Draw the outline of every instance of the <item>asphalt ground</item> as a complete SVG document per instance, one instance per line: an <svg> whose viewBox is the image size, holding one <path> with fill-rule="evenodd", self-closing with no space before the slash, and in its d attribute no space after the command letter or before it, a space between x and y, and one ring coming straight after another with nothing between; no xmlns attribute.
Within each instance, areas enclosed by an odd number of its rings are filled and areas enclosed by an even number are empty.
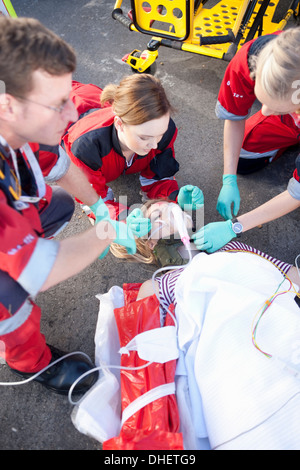
<svg viewBox="0 0 300 470"><path fill-rule="evenodd" d="M190 184L197 185L203 190L205 199L204 223L221 220L216 210L216 203L221 185L223 166L222 146L223 136L223 125L215 116L214 109L219 88L227 63L212 58L161 48L159 54L157 75L161 80L176 111L174 118L179 130L176 146L176 157L180 164L180 170L176 177L180 185ZM117 83L122 77L132 72L120 59L135 48L143 50L148 42L148 37L131 32L112 19L113 0L12 0L17 15L37 18L71 44L77 52L78 66L74 78L85 83L94 83L102 87L110 82ZM99 306L96 294L106 292L112 285L121 285L126 282L141 282L150 278L155 268L121 262L108 254L102 261L98 260L83 272L58 286L38 295L37 301L42 309L42 330L46 337L47 342L67 352L81 350L94 358L94 336ZM0 450L96 450L102 448L98 442L78 432L71 420L72 407L66 398L49 392L36 382L21 386L0 387ZM253 209L285 189L293 171L297 149L291 149L277 161L258 173L246 177L238 176L241 199L240 213ZM263 251L288 262L293 263L300 250L299 210L280 219L244 234L243 241ZM129 205L140 202L138 174L117 180L111 184L116 196L127 196ZM61 237L67 237L91 227L78 204L73 219ZM5 365L0 365L0 381L16 381L16 376L11 373ZM88 246L81 251L84 257ZM256 103L254 111L260 106Z"/></svg>

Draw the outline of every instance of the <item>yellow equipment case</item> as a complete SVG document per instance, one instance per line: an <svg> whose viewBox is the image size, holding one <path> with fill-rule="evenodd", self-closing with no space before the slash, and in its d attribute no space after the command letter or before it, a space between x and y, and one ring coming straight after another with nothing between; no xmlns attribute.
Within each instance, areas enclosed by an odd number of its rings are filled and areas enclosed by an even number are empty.
<svg viewBox="0 0 300 470"><path fill-rule="evenodd" d="M120 22L130 30L152 36L145 51L134 50L122 59L131 66L133 72L146 73L155 73L155 62L158 56L158 48L162 46L230 61L240 47L246 42L260 35L265 35L284 29L290 19L294 18L298 22L299 14L299 0L294 0L284 8L284 0L131 0L130 9L125 16L121 7L124 0L116 0L112 14L113 18ZM277 12L285 9L277 22L275 18Z"/></svg>

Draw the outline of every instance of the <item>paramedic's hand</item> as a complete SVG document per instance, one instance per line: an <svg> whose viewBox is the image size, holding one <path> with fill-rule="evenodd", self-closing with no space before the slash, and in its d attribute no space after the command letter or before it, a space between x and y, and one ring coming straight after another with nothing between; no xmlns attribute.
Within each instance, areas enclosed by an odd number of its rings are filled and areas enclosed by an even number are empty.
<svg viewBox="0 0 300 470"><path fill-rule="evenodd" d="M110 223L113 227L116 232L116 236L113 241L118 244L124 246L129 254L135 254L136 252L136 245L134 235L132 231L128 225L126 223L113 220L109 220Z"/></svg>
<svg viewBox="0 0 300 470"><path fill-rule="evenodd" d="M99 197L98 201L94 204L91 206L89 206L93 213L94 213L96 220L96 224L102 220L106 219L110 219L109 211L106 205L101 197Z"/></svg>
<svg viewBox="0 0 300 470"><path fill-rule="evenodd" d="M198 250L207 251L205 252L212 253L221 248L237 236L232 229L232 224L231 220L228 220L224 222L217 222L211 223L203 227L196 233L191 237Z"/></svg>
<svg viewBox="0 0 300 470"><path fill-rule="evenodd" d="M142 212L141 209L136 208L131 212L127 218L127 224L133 233L138 238L148 234L150 232L151 228L151 223L150 219L144 217Z"/></svg>
<svg viewBox="0 0 300 470"><path fill-rule="evenodd" d="M217 205L217 210L224 219L227 220L232 218L231 206L233 202L233 212L234 216L237 216L239 210L240 204L240 195L237 183L237 175L232 175L226 174L228 175L223 175L223 185L218 198Z"/></svg>
<svg viewBox="0 0 300 470"><path fill-rule="evenodd" d="M113 241L121 245L125 246L129 254L134 254L136 251L136 246L133 233L126 223L111 220L108 209L101 197L100 197L98 201L93 205L89 207L93 212L96 218L96 224L102 220L106 220L110 222L114 229L116 233L116 237ZM99 259L103 259L109 251L109 246L104 251L99 257ZM98 234L99 238L107 235L106 233L102 232Z"/></svg>
<svg viewBox="0 0 300 470"><path fill-rule="evenodd" d="M204 199L203 192L196 186L191 185L188 185L181 187L178 194L177 201L182 210L196 210L202 207L204 203Z"/></svg>
<svg viewBox="0 0 300 470"><path fill-rule="evenodd" d="M136 245L134 236L131 230L126 223L113 220L107 218L102 220L107 220L116 233L112 235L112 231L110 226L106 231L97 227L96 227L98 239L103 239L108 237L111 238L111 242L113 241L120 245L124 246L129 254L136 254ZM108 252L110 247L108 246L99 257L100 260L105 257Z"/></svg>

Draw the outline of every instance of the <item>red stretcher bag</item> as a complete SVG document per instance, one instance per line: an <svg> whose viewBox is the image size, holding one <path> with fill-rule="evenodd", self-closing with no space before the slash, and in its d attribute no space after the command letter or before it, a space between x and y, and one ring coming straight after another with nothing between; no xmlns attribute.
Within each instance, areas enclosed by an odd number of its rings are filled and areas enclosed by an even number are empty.
<svg viewBox="0 0 300 470"><path fill-rule="evenodd" d="M119 436L109 439L103 443L103 450L183 450L183 442L182 435L179 431L180 422L178 409L175 394L168 394L149 403L130 416L123 424ZM131 351L127 354L121 354L121 390L122 412L139 397L152 390L165 384L174 384L176 365L176 360L172 360L165 363L153 363L138 370L126 370L125 368L139 367L148 363L139 357L137 351ZM124 347L139 333L160 327L160 312L159 303L155 295L136 301L137 294L141 284L127 284L123 285L125 306L114 310L120 341L120 346ZM173 319L167 313L165 326L174 325ZM173 313L173 304L169 309Z"/></svg>

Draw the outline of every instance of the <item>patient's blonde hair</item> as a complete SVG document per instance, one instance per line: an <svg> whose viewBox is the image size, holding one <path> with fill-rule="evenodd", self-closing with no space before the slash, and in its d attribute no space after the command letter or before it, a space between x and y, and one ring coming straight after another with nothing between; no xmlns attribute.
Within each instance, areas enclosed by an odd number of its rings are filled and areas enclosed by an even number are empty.
<svg viewBox="0 0 300 470"><path fill-rule="evenodd" d="M157 264L153 251L150 247L147 239L137 238L136 243L137 251L135 255L128 254L125 247L120 245L113 242L110 247L110 250L113 255L118 258L123 259L134 262L141 262L147 264ZM141 207L141 211L145 217L149 207L153 204L164 201L164 199L154 199L146 201ZM165 200L166 203L171 201Z"/></svg>
<svg viewBox="0 0 300 470"><path fill-rule="evenodd" d="M155 257L152 250L149 246L146 239L139 238L135 240L136 244L137 251L135 255L128 254L125 247L117 244L113 242L110 247L110 250L113 255L114 256L121 259L125 259L132 262L141 262L147 264L156 264Z"/></svg>
<svg viewBox="0 0 300 470"><path fill-rule="evenodd" d="M300 28L290 28L277 36L266 44L257 56L253 56L250 61L250 67L252 71L251 78L258 80L264 90L271 98L281 100L290 100L295 89L294 87L300 79Z"/></svg>
<svg viewBox="0 0 300 470"><path fill-rule="evenodd" d="M101 96L101 104L110 103L116 115L121 118L125 125L139 125L154 119L158 119L167 114L172 112L173 109L167 97L164 89L160 81L151 75L147 74L136 74L124 78L119 85L111 84L107 85L103 90Z"/></svg>

